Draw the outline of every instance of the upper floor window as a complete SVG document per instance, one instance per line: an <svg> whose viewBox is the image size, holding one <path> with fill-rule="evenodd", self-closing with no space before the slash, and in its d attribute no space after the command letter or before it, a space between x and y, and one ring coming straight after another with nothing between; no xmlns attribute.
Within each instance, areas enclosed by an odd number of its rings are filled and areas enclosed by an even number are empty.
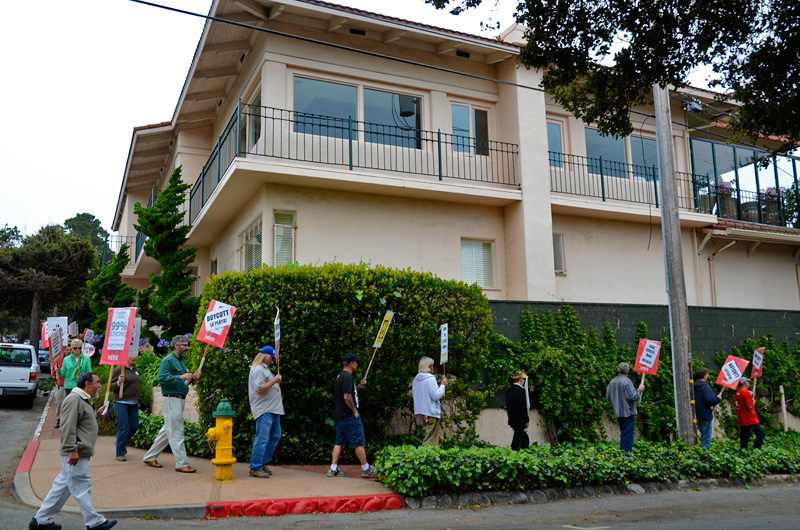
<svg viewBox="0 0 800 530"><path fill-rule="evenodd" d="M650 181L659 179L656 168L658 163L658 155L656 141L652 139L634 136L623 138L601 135L597 130L586 127L585 131L586 151L588 160L587 164L590 173L601 174L621 178L631 178Z"/></svg>
<svg viewBox="0 0 800 530"><path fill-rule="evenodd" d="M453 151L471 153L485 156L489 154L489 123L487 110L460 104L451 104L453 139Z"/></svg>
<svg viewBox="0 0 800 530"><path fill-rule="evenodd" d="M547 121L547 132L550 166L559 168L563 167L563 155L562 130L561 123Z"/></svg>
<svg viewBox="0 0 800 530"><path fill-rule="evenodd" d="M259 88L251 102L251 106L247 115L247 134L248 140L247 145L252 153L254 150L261 136L261 93Z"/></svg>
<svg viewBox="0 0 800 530"><path fill-rule="evenodd" d="M260 218L239 235L239 243L240 265L243 272L248 272L262 265L262 220Z"/></svg>
<svg viewBox="0 0 800 530"><path fill-rule="evenodd" d="M483 288L490 288L494 287L492 244L491 242L471 240L461 240L461 247L462 275L462 281L468 284L476 283Z"/></svg>
<svg viewBox="0 0 800 530"><path fill-rule="evenodd" d="M348 138L351 133L348 127L348 120L357 120L357 90L355 86L299 77L294 77L294 90L295 132L340 138Z"/></svg>
<svg viewBox="0 0 800 530"><path fill-rule="evenodd" d="M363 92L364 96L364 116L365 140L369 142L417 149L421 148L421 98L412 96L365 88Z"/></svg>
<svg viewBox="0 0 800 530"><path fill-rule="evenodd" d="M274 211L274 266L286 265L295 261L295 212L287 211Z"/></svg>

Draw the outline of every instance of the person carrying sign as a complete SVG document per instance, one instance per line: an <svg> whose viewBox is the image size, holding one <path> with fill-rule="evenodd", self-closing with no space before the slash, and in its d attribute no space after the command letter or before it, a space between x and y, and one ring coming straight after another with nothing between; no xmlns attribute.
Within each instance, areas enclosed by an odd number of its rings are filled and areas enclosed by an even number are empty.
<svg viewBox="0 0 800 530"><path fill-rule="evenodd" d="M64 348L61 356L56 360L51 368L53 377L56 381L56 386L54 392L54 404L56 415L56 422L53 428L60 428L60 422L62 406L66 393L64 388L65 378L60 375L64 360L64 356L71 354L71 347L68 348Z"/></svg>
<svg viewBox="0 0 800 530"><path fill-rule="evenodd" d="M417 425L424 427L426 434L422 445L441 445L444 438L444 433L441 426L441 405L440 400L444 396L448 382L447 377L443 378L441 384L437 384L436 376L433 374L434 360L424 355L420 360L418 366L418 372L412 384L412 392L414 404L414 410Z"/></svg>
<svg viewBox="0 0 800 530"><path fill-rule="evenodd" d="M738 388L735 394L735 405L737 417L737 421L740 429L740 446L743 450L748 448L750 435L751 431L755 434L754 449L761 449L764 439L764 433L755 410L755 405L753 397L749 390L749 379L745 377L741 377L738 384Z"/></svg>
<svg viewBox="0 0 800 530"><path fill-rule="evenodd" d="M707 368L700 368L695 371L694 380L695 412L696 417L701 436L701 448L710 449L713 432L712 422L713 418L712 408L720 403L722 398L722 390L718 395L714 395L712 387L708 382L709 374Z"/></svg>
<svg viewBox="0 0 800 530"><path fill-rule="evenodd" d="M177 335L171 341L173 352L167 355L161 362L158 373L157 378L162 390L162 403L164 415L164 425L158 433L151 447L143 458L143 463L151 467L158 468L164 467L156 459L169 444L176 461L175 471L185 473L193 473L197 470L189 466L188 458L184 443L184 426L183 415L185 404L185 398L188 393L188 384L200 378L200 372L189 373L184 363L183 358L189 347L189 339L183 335Z"/></svg>
<svg viewBox="0 0 800 530"><path fill-rule="evenodd" d="M526 448L531 444L527 432L529 425L529 413L528 402L526 394L525 383L528 377L523 371L516 371L512 377L512 384L507 391L505 396L508 419L508 425L512 428L514 433L512 440L511 449L515 451Z"/></svg>
<svg viewBox="0 0 800 530"><path fill-rule="evenodd" d="M631 451L634 439L635 417L637 413L636 402L640 401L645 388L642 382L636 390L628 376L630 369L629 363L621 362L618 366L618 375L612 379L607 387L605 397L611 404L613 415L617 420L621 430L620 449L626 453Z"/></svg>
<svg viewBox="0 0 800 530"><path fill-rule="evenodd" d="M114 393L114 410L117 421L116 446L116 461L126 461L127 451L126 447L139 428L139 399L141 395L141 377L135 366L135 357L129 354L126 366L118 366L112 371L111 388ZM122 395L118 392L122 386Z"/></svg>
<svg viewBox="0 0 800 530"><path fill-rule="evenodd" d="M346 475L342 470L338 469L338 460L343 447L347 445L353 448L362 468L361 477L366 478L376 477L378 473L376 468L368 464L365 451L365 437L360 415L358 410L359 404L357 390L364 387L368 381L363 377L357 387L354 382L353 375L358 367L358 361L362 358L352 353L346 353L342 359L343 370L338 374L334 384L334 419L336 426L336 440L332 455L332 464L327 473L327 477L345 477Z"/></svg>
<svg viewBox="0 0 800 530"><path fill-rule="evenodd" d="M280 384L283 377L279 374L275 376L269 368L275 360L275 349L271 346L264 346L253 360L249 374L248 387L249 399L252 415L256 423L256 431L250 461L250 476L260 478L268 478L272 473L268 466L282 434L280 422L280 416L284 414Z"/></svg>
<svg viewBox="0 0 800 530"><path fill-rule="evenodd" d="M62 526L55 523L54 519L68 499L72 495L83 517L87 530L107 530L116 525L117 520L109 520L97 512L93 506L91 494L92 485L89 464L89 460L93 456L98 433L97 417L105 412L103 407L95 411L92 400L96 399L102 385L97 375L89 371L78 376L75 388L64 400L63 409L63 421L60 433L61 470L52 485L41 506L29 524L29 530L60 530Z"/></svg>
<svg viewBox="0 0 800 530"><path fill-rule="evenodd" d="M59 375L64 378L64 385L65 395L68 395L77 384L78 377L83 373L92 372L91 359L82 353L83 342L79 339L73 339L69 344L72 350L72 355L68 355L65 350L65 357Z"/></svg>

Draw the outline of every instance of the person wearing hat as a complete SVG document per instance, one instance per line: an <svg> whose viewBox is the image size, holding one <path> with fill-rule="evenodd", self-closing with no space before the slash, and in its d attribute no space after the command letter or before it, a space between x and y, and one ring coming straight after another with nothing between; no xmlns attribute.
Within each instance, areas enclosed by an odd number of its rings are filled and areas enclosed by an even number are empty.
<svg viewBox="0 0 800 530"><path fill-rule="evenodd" d="M417 426L424 426L426 434L422 445L441 445L444 435L441 425L441 407L440 400L444 395L448 381L445 376L440 384L437 383L436 377L433 373L434 359L424 355L420 360L418 366L418 372L412 384L412 393Z"/></svg>
<svg viewBox="0 0 800 530"><path fill-rule="evenodd" d="M514 433L512 440L511 449L515 451L526 448L530 445L529 437L527 431L529 424L529 410L527 398L527 392L524 386L528 377L523 371L516 371L513 375L512 380L512 384L506 393L506 406L508 418L508 425L513 429Z"/></svg>
<svg viewBox="0 0 800 530"><path fill-rule="evenodd" d="M268 478L273 474L268 465L282 435L280 421L280 416L284 414L280 384L282 378L281 374L274 375L269 367L275 362L275 349L268 345L263 347L255 357L251 364L248 383L248 392L251 411L256 424L256 431L250 461L250 476L260 478Z"/></svg>
<svg viewBox="0 0 800 530"><path fill-rule="evenodd" d="M737 420L740 430L740 448L747 449L749 444L750 432L755 433L754 449L761 449L764 439L764 433L755 410L755 405L753 396L749 390L749 379L743 376L739 381L737 390L735 394L735 407L737 416Z"/></svg>
<svg viewBox="0 0 800 530"><path fill-rule="evenodd" d="M617 421L620 428L620 449L627 453L632 451L634 439L635 419L637 413L636 403L641 400L645 387L642 382L636 390L629 378L630 367L627 362L619 362L618 367L618 375L611 380L607 387L605 397L611 404L612 412Z"/></svg>
<svg viewBox="0 0 800 530"><path fill-rule="evenodd" d="M342 470L338 469L338 462L343 446L348 445L353 448L362 468L361 477L366 478L376 477L378 473L375 467L368 464L364 447L365 443L365 437L360 415L358 410L359 404L357 390L364 387L368 381L363 377L357 387L354 382L353 375L357 371L358 361L362 358L352 353L346 353L342 359L343 368L336 378L334 385L334 419L336 427L336 439L333 451L331 468L327 472L327 477L345 477L346 475Z"/></svg>

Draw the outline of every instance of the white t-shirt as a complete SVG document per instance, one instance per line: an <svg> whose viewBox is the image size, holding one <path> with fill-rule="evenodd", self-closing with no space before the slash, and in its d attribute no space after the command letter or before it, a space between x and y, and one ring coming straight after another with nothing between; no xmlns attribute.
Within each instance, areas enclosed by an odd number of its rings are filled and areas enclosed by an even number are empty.
<svg viewBox="0 0 800 530"><path fill-rule="evenodd" d="M263 363L251 369L249 375L248 388L249 400L253 418L256 419L265 413L272 413L281 415L285 414L282 402L282 397L280 387L278 383L271 386L266 392L259 394L256 391L275 377L266 364Z"/></svg>

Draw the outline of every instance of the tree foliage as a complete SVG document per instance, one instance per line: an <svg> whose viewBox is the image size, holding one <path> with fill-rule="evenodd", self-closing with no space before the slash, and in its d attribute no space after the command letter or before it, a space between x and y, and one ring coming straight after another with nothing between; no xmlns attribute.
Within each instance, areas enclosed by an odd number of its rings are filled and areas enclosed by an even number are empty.
<svg viewBox="0 0 800 530"><path fill-rule="evenodd" d="M191 225L184 223L185 212L181 208L185 200L185 192L190 186L181 181L181 167L177 167L170 178L168 186L158 194L152 207L145 208L138 201L133 208L139 223L133 226L147 237L144 246L145 254L160 263L161 274L150 273L150 285L139 293L139 312L143 318L147 320L148 326L161 326L168 337L193 330L199 304L199 298L190 296L191 286L194 280L189 269L196 256L197 247L184 247Z"/></svg>
<svg viewBox="0 0 800 530"><path fill-rule="evenodd" d="M18 245L22 237L17 227L10 227L6 223L3 228L0 228L0 249L10 248Z"/></svg>
<svg viewBox="0 0 800 530"><path fill-rule="evenodd" d="M96 253L87 240L65 232L62 227L54 225L44 227L36 234L24 238L20 246L0 249L0 304L5 308L14 308L20 311L30 311L30 334L32 338L38 337L40 317L42 309L69 300L77 290L85 286Z"/></svg>
<svg viewBox="0 0 800 530"><path fill-rule="evenodd" d="M515 14L517 21L527 27L527 42L520 51L519 60L526 67L544 70L543 88L563 107L586 122L597 122L600 131L618 136L627 136L633 131L629 108L647 101L655 84L681 86L688 85L688 77L698 65L712 65L715 76L713 84L728 93L724 97L741 103L730 121L731 128L747 137L776 136L784 140L780 151L790 151L800 140L800 59L800 31L800 3L794 0L634 0L611 2L601 0L520 0ZM483 0L425 0L439 9L455 4L454 14L481 4ZM613 67L601 66L598 61L613 56Z"/></svg>
<svg viewBox="0 0 800 530"><path fill-rule="evenodd" d="M114 307L129 307L133 305L136 299L136 290L122 283L121 274L129 262L128 246L124 243L120 248L118 253L106 266L101 268L97 276L87 282L90 294L89 303L89 308L94 316L94 320L89 324L96 333L103 333L106 328L108 309Z"/></svg>

